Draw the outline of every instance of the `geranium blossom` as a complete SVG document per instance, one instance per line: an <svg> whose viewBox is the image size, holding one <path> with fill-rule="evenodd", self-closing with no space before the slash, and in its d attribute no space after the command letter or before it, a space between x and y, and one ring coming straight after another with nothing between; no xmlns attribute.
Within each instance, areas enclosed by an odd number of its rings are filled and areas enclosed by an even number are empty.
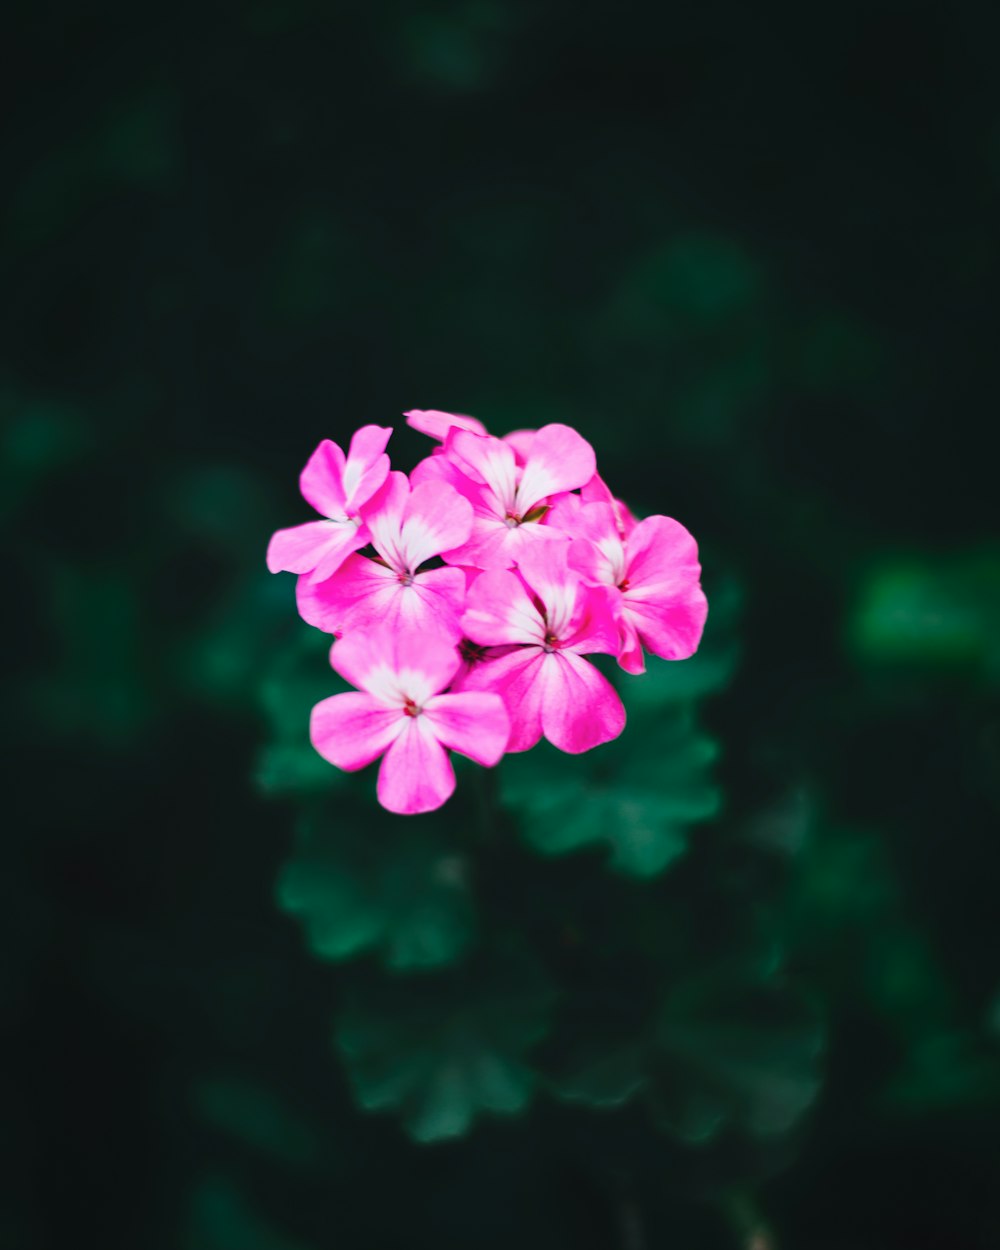
<svg viewBox="0 0 1000 1250"><path fill-rule="evenodd" d="M573 428L556 423L495 438L475 417L417 408L405 414L408 423L439 444L408 475L388 468L388 428L367 425L354 434L347 457L332 441L321 442L301 475L302 493L324 519L277 532L268 547L268 568L299 573L296 596L302 618L336 637L330 663L359 689L321 701L313 710L311 736L317 751L334 764L351 771L382 757L377 790L383 807L404 814L433 810L446 800L456 785L448 753L455 750L492 766L505 751L524 752L544 737L564 752L581 753L616 737L625 725L625 710L613 686L584 656L608 653L630 674L644 671L644 649L669 659L685 658L697 649L707 613L695 540L680 523L662 515L638 521L597 472L593 449Z"/></svg>
<svg viewBox="0 0 1000 1250"><path fill-rule="evenodd" d="M421 569L427 561L469 538L473 517L471 504L444 481L428 481L411 488L405 474L392 471L380 490L361 511L363 520L379 560L353 553L329 579L300 578L296 594L302 618L328 632L341 634L382 624L393 628L423 630L455 642L460 636L459 621L464 605L466 575L458 568Z"/></svg>
<svg viewBox="0 0 1000 1250"><path fill-rule="evenodd" d="M329 697L312 708L310 738L318 753L343 770L355 771L383 756L376 785L380 804L398 814L413 814L437 809L452 795L456 781L448 753L452 749L487 767L495 765L504 753L509 733L509 719L503 700L497 693L473 691L444 693L461 664L457 649L444 640L408 630L378 628L370 632L350 635L333 644L331 666L358 690Z"/></svg>
<svg viewBox="0 0 1000 1250"><path fill-rule="evenodd" d="M569 563L589 585L602 588L620 628L618 660L622 668L634 675L645 671L643 648L668 660L685 659L696 651L707 615L707 601L699 583L700 567L695 540L679 522L665 516L650 516L639 522L627 521L615 501L582 503L574 512L573 523L580 536L570 543Z"/></svg>
<svg viewBox="0 0 1000 1250"><path fill-rule="evenodd" d="M513 752L529 750L543 735L559 749L576 754L617 737L625 725L625 709L609 681L581 656L597 652L614 653L618 647L617 631L601 592L585 586L567 566L568 543L537 544L522 551L518 573L496 570L483 573L471 586L462 625L467 637L481 646L517 645L508 654L473 666L462 680L462 690L495 690L502 695L511 717L511 735L507 750Z"/></svg>
<svg viewBox="0 0 1000 1250"><path fill-rule="evenodd" d="M347 457L337 443L324 439L311 456L300 476L300 489L304 498L324 519L277 531L271 538L267 553L267 566L271 572L285 571L325 578L332 574L350 554L364 546L369 539L360 517L360 508L381 487L389 472L389 458L383 452L393 430L368 424L353 435Z"/></svg>
<svg viewBox="0 0 1000 1250"><path fill-rule="evenodd" d="M441 456L431 456L414 470L414 478L447 480L470 499L475 513L469 541L444 554L446 562L486 569L512 568L519 563L521 553L536 541L558 538L541 522L556 498L585 484L595 473L594 450L577 432L564 425L550 423L519 443L525 459L519 462L514 447L503 440L456 428L449 430Z"/></svg>

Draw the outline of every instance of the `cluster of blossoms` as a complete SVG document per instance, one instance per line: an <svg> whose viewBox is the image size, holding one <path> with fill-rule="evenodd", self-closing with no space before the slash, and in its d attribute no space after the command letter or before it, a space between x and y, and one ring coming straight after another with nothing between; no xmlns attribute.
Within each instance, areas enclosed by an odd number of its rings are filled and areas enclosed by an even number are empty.
<svg viewBox="0 0 1000 1250"><path fill-rule="evenodd" d="M584 655L610 653L629 674L644 672L644 650L669 659L684 659L697 649L707 612L695 541L681 524L663 515L636 520L597 474L594 450L575 430L559 423L495 438L474 418L420 409L405 414L408 424L440 443L410 474L392 470L385 451L392 429L370 425L355 432L348 453L327 439L318 446L300 476L302 497L324 518L274 533L266 555L269 570L297 573L297 606L304 620L335 637L331 666L357 690L326 698L313 709L309 734L318 753L343 770L358 770L380 757L378 800L390 811L409 814L433 810L448 800L456 785L449 752L454 751L493 767L505 752L527 751L543 737L565 752L582 753L621 734L626 712L615 689Z"/></svg>

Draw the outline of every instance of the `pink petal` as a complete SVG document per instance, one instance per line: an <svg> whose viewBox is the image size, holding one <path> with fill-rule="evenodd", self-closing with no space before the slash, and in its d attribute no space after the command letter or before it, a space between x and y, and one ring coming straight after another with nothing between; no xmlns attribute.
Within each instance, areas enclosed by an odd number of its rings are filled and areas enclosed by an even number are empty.
<svg viewBox="0 0 1000 1250"><path fill-rule="evenodd" d="M483 515L480 509L475 514L469 540L456 548L442 552L442 557L450 564L477 566L484 569L512 569L520 564L523 551L538 544L555 542L566 543L566 535L557 529L537 522L508 526L505 521L492 514Z"/></svg>
<svg viewBox="0 0 1000 1250"><path fill-rule="evenodd" d="M450 567L425 570L415 576L411 587L423 605L424 623L418 627L437 632L456 644L462 635L460 621L465 608L466 599L467 575L463 569Z"/></svg>
<svg viewBox="0 0 1000 1250"><path fill-rule="evenodd" d="M509 716L501 696L493 693L472 691L440 695L428 701L424 708L424 714L433 728L434 734L443 745L464 755L487 767L495 765L504 753L510 733Z"/></svg>
<svg viewBox="0 0 1000 1250"><path fill-rule="evenodd" d="M567 560L569 567L579 574L582 580L589 585L613 585L611 564L594 543L588 538L580 538L570 542L567 554Z"/></svg>
<svg viewBox="0 0 1000 1250"><path fill-rule="evenodd" d="M381 557L398 573L408 572L400 547L400 536L410 492L410 486L405 474L399 471L392 471L387 476L381 487L363 507L362 514L373 544Z"/></svg>
<svg viewBox="0 0 1000 1250"><path fill-rule="evenodd" d="M654 654L670 660L684 659L694 654L700 642L708 610L707 601L701 587L696 584L672 595L660 597L650 594L639 598L626 591L622 611L635 628L644 646Z"/></svg>
<svg viewBox="0 0 1000 1250"><path fill-rule="evenodd" d="M387 708L365 693L350 692L332 696L318 703L312 710L310 725L310 738L315 749L327 760L346 771L355 771L366 766L383 753L403 730L406 718L399 710Z"/></svg>
<svg viewBox="0 0 1000 1250"><path fill-rule="evenodd" d="M545 661L552 659L538 646L519 648L495 659L474 666L463 679L462 691L492 691L502 696L510 719L510 735L506 748L507 752L514 753L527 750L536 745L542 735L542 706L543 686L541 672Z"/></svg>
<svg viewBox="0 0 1000 1250"><path fill-rule="evenodd" d="M619 615L622 596L618 588L603 586L594 587L580 586L571 625L561 636L562 650L582 654L601 653L617 655L620 648L620 634Z"/></svg>
<svg viewBox="0 0 1000 1250"><path fill-rule="evenodd" d="M627 537L637 523L635 518L623 501L614 498L610 489L599 475L595 473L594 477L581 488L581 497L585 503L600 502L610 505L614 509L615 523L621 537Z"/></svg>
<svg viewBox="0 0 1000 1250"><path fill-rule="evenodd" d="M367 578L367 585L359 583L349 589L354 601L339 617L331 616L332 620L340 620L339 633L346 634L357 630L369 632L380 627L396 632L406 631L436 635L455 645L461 637L460 617L464 608L466 578L460 569L440 568L417 573L410 582L402 582L397 574L370 560L365 560L376 572Z"/></svg>
<svg viewBox="0 0 1000 1250"><path fill-rule="evenodd" d="M357 430L352 438L343 475L343 487L348 515L352 515L381 487L390 470L389 457L383 453L392 431L391 427L379 427L375 425L366 425Z"/></svg>
<svg viewBox="0 0 1000 1250"><path fill-rule="evenodd" d="M564 539L556 542L534 543L520 553L518 566L520 575L544 605L547 631L561 641L573 631L581 614L578 610L578 593L582 587L579 576L567 563L570 543Z"/></svg>
<svg viewBox="0 0 1000 1250"><path fill-rule="evenodd" d="M570 563L589 583L616 587L625 579L627 560L624 540L617 527L615 513L611 506L603 503L589 503L581 506L577 511L575 536L581 545L571 552ZM584 549L584 542L593 549L589 554Z"/></svg>
<svg viewBox="0 0 1000 1250"><path fill-rule="evenodd" d="M620 667L631 674L637 675L645 672L645 666L644 655L640 639L633 620L627 611L623 610L619 619L620 635L620 644L617 658Z"/></svg>
<svg viewBox="0 0 1000 1250"><path fill-rule="evenodd" d="M318 513L329 518L343 519L346 515L343 479L345 456L338 444L325 438L312 454L300 475L299 483L302 496Z"/></svg>
<svg viewBox="0 0 1000 1250"><path fill-rule="evenodd" d="M367 534L354 521L342 522L323 520L276 531L269 542L266 559L268 569L272 572L286 571L299 574L305 574L322 570L324 576L329 576L348 556L367 541Z"/></svg>
<svg viewBox="0 0 1000 1250"><path fill-rule="evenodd" d="M522 514L550 495L580 487L594 476L596 464L595 454L591 445L570 427L560 424L551 424L541 428L534 436L518 487L518 504Z"/></svg>
<svg viewBox="0 0 1000 1250"><path fill-rule="evenodd" d="M353 685L390 705L400 706L409 698L419 705L446 688L458 670L461 662L457 648L445 639L408 630L402 632L381 626L375 629L347 634L334 645L331 652L331 666Z"/></svg>
<svg viewBox="0 0 1000 1250"><path fill-rule="evenodd" d="M445 748L437 741L432 727L424 715L405 718L404 728L386 753L379 770L377 789L379 802L388 810L398 814L409 815L434 810L442 805L454 791L456 778Z"/></svg>
<svg viewBox="0 0 1000 1250"><path fill-rule="evenodd" d="M339 598L328 593L328 585L331 579L317 580L309 575L299 576L296 585L296 601L299 614L304 621L323 632L340 635L343 631L343 614Z"/></svg>
<svg viewBox="0 0 1000 1250"><path fill-rule="evenodd" d="M707 602L699 584L700 571L695 540L681 524L667 517L653 516L638 523L628 539L628 584L624 594L623 611L634 626L647 649L667 659L683 659L693 654L699 644L707 614Z"/></svg>
<svg viewBox="0 0 1000 1250"><path fill-rule="evenodd" d="M410 473L411 488L429 481L445 481L473 504L485 507L485 499L492 499L488 488L478 482L474 482L457 467L444 452L442 448L437 448L434 453L419 462Z"/></svg>
<svg viewBox="0 0 1000 1250"><path fill-rule="evenodd" d="M541 718L545 737L556 747L568 753L578 754L617 737L623 730L626 718L624 706L615 690L597 669L577 655L566 652L554 652L545 656L537 679L541 690Z"/></svg>
<svg viewBox="0 0 1000 1250"><path fill-rule="evenodd" d="M403 414L408 425L422 433L441 442L445 440L450 429L455 428L463 429L482 436L489 434L485 426L475 418L461 414L453 414L437 410L412 410Z"/></svg>
<svg viewBox="0 0 1000 1250"><path fill-rule="evenodd" d="M505 513L514 509L517 480L517 468L513 449L501 440L490 436L480 437L463 430L451 430L444 447L447 455L460 470L475 481L487 485L496 502L496 514L502 519Z"/></svg>
<svg viewBox="0 0 1000 1250"><path fill-rule="evenodd" d="M545 622L521 581L512 572L493 570L481 574L469 587L465 611L460 622L465 635L475 643L485 646L526 643L541 644L545 636Z"/></svg>
<svg viewBox="0 0 1000 1250"><path fill-rule="evenodd" d="M650 516L637 524L627 540L627 575L630 587L653 585L678 589L697 582L700 576L697 545L692 535L679 522L664 516Z"/></svg>
<svg viewBox="0 0 1000 1250"><path fill-rule="evenodd" d="M473 527L473 508L469 501L444 481L424 481L413 488L406 506L400 545L400 549L409 571L414 572L429 559L466 542Z"/></svg>
<svg viewBox="0 0 1000 1250"><path fill-rule="evenodd" d="M353 553L332 577L319 581L311 579L299 583L297 590L297 603L300 614L307 622L327 632L342 634L349 626L359 607L372 602L384 606L386 600L400 584L398 575L391 569L363 555Z"/></svg>
<svg viewBox="0 0 1000 1250"><path fill-rule="evenodd" d="M522 647L515 645L503 645L505 646L483 648L475 654L470 653L465 647L460 646L461 666L450 686L450 693L459 693L466 689L466 681L471 673L487 667L496 659L514 652L523 651ZM489 681L481 684L480 689L490 689Z"/></svg>
<svg viewBox="0 0 1000 1250"><path fill-rule="evenodd" d="M537 431L533 430L523 429L512 431L503 436L503 441L513 448L518 465L523 465L529 454Z"/></svg>
<svg viewBox="0 0 1000 1250"><path fill-rule="evenodd" d="M636 524L636 519L622 500L615 498L610 489L599 474L595 473L592 479L581 488L581 497L585 503L601 503L610 507L613 511L616 528L622 538L627 537Z"/></svg>

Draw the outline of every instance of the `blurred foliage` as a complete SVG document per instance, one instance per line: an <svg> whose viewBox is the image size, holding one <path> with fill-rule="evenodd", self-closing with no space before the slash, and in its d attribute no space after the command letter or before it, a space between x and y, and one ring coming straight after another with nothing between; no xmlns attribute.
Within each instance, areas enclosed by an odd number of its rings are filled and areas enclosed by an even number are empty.
<svg viewBox="0 0 1000 1250"><path fill-rule="evenodd" d="M595 843L606 843L611 849L609 863L614 869L642 877L655 876L685 851L688 825L711 817L719 811L720 797L706 775L717 750L711 740L697 734L688 715L673 710L654 718L649 726L630 713L629 726L636 742L622 738L591 755L567 759L547 744L506 761L502 771L503 798L522 816L522 834L528 842L543 854L558 855Z"/></svg>
<svg viewBox="0 0 1000 1250"><path fill-rule="evenodd" d="M336 1045L346 1062L358 1103L367 1110L399 1109L409 1132L416 1141L432 1141L464 1134L479 1111L510 1115L522 1112L530 1102L536 1078L523 1054L547 1033L550 993L537 969L521 959L488 966L472 979L373 986L344 1010L336 1029Z"/></svg>
<svg viewBox="0 0 1000 1250"><path fill-rule="evenodd" d="M1000 678L1000 552L994 547L931 560L919 555L895 560L873 569L862 588L850 628L850 639L855 652L863 659L880 663L964 672L995 684Z"/></svg>
<svg viewBox="0 0 1000 1250"><path fill-rule="evenodd" d="M312 0L260 0L239 11L74 6L12 4L0 88L9 192L0 215L0 476L7 576L5 757L11 777L2 881L5 1163L0 1245L212 1250L636 1247L996 1248L1000 1089L998 558L994 303L1000 272L998 14L973 0L933 12L878 3L816 15L798 8L629 6L619 14L548 0L323 6ZM622 740L578 760L540 749L487 772L460 761L457 795L437 817L401 822L378 811L371 771L345 778L310 749L308 708L339 688L323 637L295 620L293 579L266 575L262 556L271 530L308 517L295 478L313 445L371 420L396 424L390 453L407 469L427 448L395 415L413 406L472 411L497 431L567 420L593 441L604 476L637 511L676 515L701 542L710 626L696 658L619 680L631 721Z"/></svg>
<svg viewBox="0 0 1000 1250"><path fill-rule="evenodd" d="M284 909L303 918L311 949L318 956L337 961L374 947L381 949L386 967L397 970L429 968L454 962L470 944L475 924L473 904L467 887L468 863L425 824L401 837L399 822L381 821L373 811L358 811L354 823L344 822L344 806L336 814L328 808L315 814L304 824L294 858L285 865L278 882L278 901Z"/></svg>
<svg viewBox="0 0 1000 1250"><path fill-rule="evenodd" d="M628 714L627 734L583 756L567 757L544 742L531 751L506 758L501 769L501 797L519 816L522 836L539 852L554 856L596 843L610 846L610 867L638 877L655 877L685 851L688 826L719 814L722 796L709 771L719 749L714 741L696 729L693 701L725 687L735 667L734 621L740 597L734 585L721 584L698 655L679 665L648 656L646 674L629 678L614 666L604 665L618 685Z"/></svg>

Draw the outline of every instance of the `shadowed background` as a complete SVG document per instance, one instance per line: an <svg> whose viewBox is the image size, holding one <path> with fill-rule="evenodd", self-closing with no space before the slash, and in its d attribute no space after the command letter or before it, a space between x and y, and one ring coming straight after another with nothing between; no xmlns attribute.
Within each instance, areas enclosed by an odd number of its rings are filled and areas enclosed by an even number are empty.
<svg viewBox="0 0 1000 1250"><path fill-rule="evenodd" d="M480 2L358 5L266 1L208 8L13 3L4 24L0 375L10 795L0 887L5 938L0 1012L15 1045L1 1075L8 1145L0 1245L247 1250L394 1247L814 1247L818 1250L995 1246L1000 1238L1000 957L996 905L1000 792L1000 570L994 425L1000 140L996 13L969 1L936 11L882 2L834 7ZM398 417L411 406L474 413L495 432L564 420L593 442L603 476L639 511L675 515L699 538L711 614L703 657L637 685L622 743L578 762L541 753L504 763L492 789L470 767L442 816L400 823L371 806L372 775L344 784L308 748L308 707L334 690L321 638L295 619L292 578L267 576L262 556L271 530L308 519L295 478L321 436L345 443L360 423L394 424L393 466L408 469L428 448Z"/></svg>

